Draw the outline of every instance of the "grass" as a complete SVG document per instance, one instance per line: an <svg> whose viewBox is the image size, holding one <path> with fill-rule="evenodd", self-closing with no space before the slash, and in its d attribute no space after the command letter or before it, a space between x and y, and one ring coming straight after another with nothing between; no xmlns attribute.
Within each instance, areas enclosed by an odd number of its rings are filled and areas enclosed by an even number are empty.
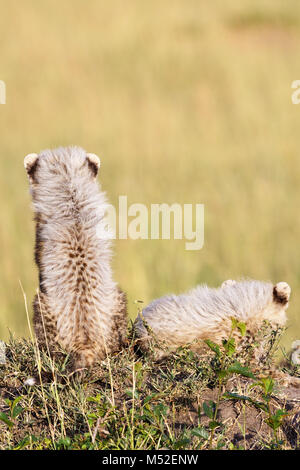
<svg viewBox="0 0 300 470"><path fill-rule="evenodd" d="M181 348L161 362L155 363L150 355L140 358L134 351L135 341L133 337L127 349L79 375L70 372L68 368L69 357L61 351L54 362L45 351L38 352L35 343L30 340L10 338L7 347L7 363L0 367L0 449L100 449L144 450L163 449L300 449L299 420L299 400L296 389L290 388L283 391L266 372L259 376L250 371L251 357L249 350L242 363L236 361L242 357L235 348L231 335L221 348L211 343L205 355L197 356L189 348ZM300 378L299 370L288 368L290 374ZM273 353L268 355L268 368L272 363ZM269 331L269 341L274 332ZM112 371L113 383L109 380Z"/></svg>
<svg viewBox="0 0 300 470"><path fill-rule="evenodd" d="M100 180L111 202L116 204L120 194L128 195L128 203L205 203L205 241L203 249L197 252L185 251L184 240L116 240L114 261L115 277L128 294L130 318L136 315L134 300L141 299L146 303L168 292L181 292L203 281L215 286L229 278L248 277L276 281L285 280L292 286L292 297L289 310L289 328L282 341L286 347L299 336L300 283L298 234L300 229L298 213L300 178L298 151L299 107L291 104L291 82L297 78L296 54L300 40L297 2L246 0L240 5L236 2L158 1L135 0L126 5L120 0L109 2L90 0L88 6L77 0L69 2L27 0L23 2L0 0L2 45L0 79L5 81L7 90L6 104L0 106L0 210L1 214L0 251L1 260L0 281L0 337L7 340L9 329L19 336L28 334L19 279L29 299L33 298L38 280L33 261L34 228L23 159L26 154L57 145L77 144L100 155L102 162Z"/></svg>

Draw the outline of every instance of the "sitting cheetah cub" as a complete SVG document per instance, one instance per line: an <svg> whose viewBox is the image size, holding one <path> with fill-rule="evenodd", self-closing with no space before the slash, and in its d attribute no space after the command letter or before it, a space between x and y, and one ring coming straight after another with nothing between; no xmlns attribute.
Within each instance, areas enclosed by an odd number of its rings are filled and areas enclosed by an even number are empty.
<svg viewBox="0 0 300 470"><path fill-rule="evenodd" d="M220 288L210 288L205 285L198 286L189 292L178 296L174 295L169 295L153 301L142 312L135 321L135 330L139 339L141 349L147 350L150 345L152 336L160 343L164 345L158 357L163 357L170 351L174 350L181 346L192 343L191 348L197 351L203 349L203 342L198 340L209 339L220 344L224 338L228 337L231 327L231 317L234 317L240 321L245 322L249 331L254 334L260 327L265 319L275 326L284 326L286 319L286 312L291 291L289 285L284 282L280 282L274 286L270 283L251 280L235 281L229 280L224 282Z"/></svg>
<svg viewBox="0 0 300 470"><path fill-rule="evenodd" d="M110 240L102 234L107 230L104 217L107 205L105 194L100 191L96 179L100 165L100 160L96 155L87 153L79 147L69 147L42 151L39 155L31 154L25 157L24 165L28 175L35 214L36 230L35 259L39 272L39 292L34 299L34 327L39 344L46 346L46 340L52 352L58 343L73 356L75 369L91 366L96 360L104 359L107 354L118 350L125 341L127 329L126 298L113 280L111 266L111 253Z"/></svg>

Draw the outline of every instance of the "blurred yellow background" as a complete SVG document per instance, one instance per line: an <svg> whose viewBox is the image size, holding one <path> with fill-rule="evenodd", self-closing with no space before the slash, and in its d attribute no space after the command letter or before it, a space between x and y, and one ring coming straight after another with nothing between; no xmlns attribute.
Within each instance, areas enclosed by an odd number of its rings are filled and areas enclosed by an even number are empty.
<svg viewBox="0 0 300 470"><path fill-rule="evenodd" d="M203 250L185 251L185 241L122 240L115 243L114 269L116 279L128 294L130 315L133 319L137 312L134 300L139 299L147 303L155 297L171 292L181 292L203 281L214 286L226 279L244 276L276 282L286 280L293 290L289 311L289 327L283 342L287 348L292 340L300 337L299 190L300 177L299 140L300 107L291 103L291 82L299 78L300 12L298 0L256 0L207 2L198 0L109 0L42 0L0 0L0 79L7 83L6 105L0 105L0 211L1 220L0 339L8 338L8 328L17 335L28 335L23 298L19 283L20 279L30 303L37 286L37 273L33 262L34 228L27 180L22 161L26 154L62 145L77 144L101 157L100 181L112 204L117 204L119 195L128 195L128 203L205 203L205 241Z"/></svg>

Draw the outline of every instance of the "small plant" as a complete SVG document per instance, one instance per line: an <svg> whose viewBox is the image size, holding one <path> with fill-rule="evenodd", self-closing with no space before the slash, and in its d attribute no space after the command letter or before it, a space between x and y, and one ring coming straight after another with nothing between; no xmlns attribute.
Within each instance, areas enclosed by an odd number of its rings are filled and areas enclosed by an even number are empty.
<svg viewBox="0 0 300 470"><path fill-rule="evenodd" d="M0 412L0 420L5 423L8 427L10 429L15 425L17 417L24 411L24 408L18 404L23 397L19 396L20 397L16 397L13 401L7 398L3 401L8 405L9 409L9 411L5 413L6 412Z"/></svg>
<svg viewBox="0 0 300 470"><path fill-rule="evenodd" d="M272 430L274 434L274 443L273 448L279 448L282 444L282 442L278 440L278 430L282 424L283 418L287 416L288 413L282 409L277 409L275 413L272 413L270 405L270 402L274 387L274 380L270 377L265 377L251 385L251 388L256 387L260 387L262 391L262 395L263 403L256 402L252 400L252 403L262 409L266 414L265 422Z"/></svg>
<svg viewBox="0 0 300 470"><path fill-rule="evenodd" d="M246 402L260 409L265 413L265 417L264 422L269 426L273 433L274 439L270 446L273 449L279 449L283 443L283 442L278 439L278 430L282 424L283 418L289 414L286 410L282 409L277 409L273 414L272 412L270 403L272 395L274 388L274 380L270 377L264 377L250 385L250 389L255 387L259 387L261 391L261 396L263 401L259 401L252 398L248 396L245 396L233 393L226 393L223 398L238 400Z"/></svg>
<svg viewBox="0 0 300 470"><path fill-rule="evenodd" d="M240 322L233 318L231 320L231 328L229 336L227 340L223 340L222 348L212 341L210 339L205 341L208 347L215 353L216 367L216 372L218 387L217 399L216 402L212 401L203 404L203 409L206 416L210 418L209 425L210 431L209 448L212 449L214 436L216 429L220 428L223 425L217 419L220 402L223 395L223 388L230 375L234 374L239 374L251 378L255 378L252 372L246 367L244 367L237 361L231 364L231 359L236 350L235 340L233 334L235 330L239 330L242 337L246 334L246 327L245 323Z"/></svg>

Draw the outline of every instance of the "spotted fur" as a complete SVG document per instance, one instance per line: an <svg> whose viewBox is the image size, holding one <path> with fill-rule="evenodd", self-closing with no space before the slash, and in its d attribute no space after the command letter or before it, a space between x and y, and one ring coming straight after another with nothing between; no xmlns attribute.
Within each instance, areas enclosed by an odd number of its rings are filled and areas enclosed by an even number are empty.
<svg viewBox="0 0 300 470"><path fill-rule="evenodd" d="M275 326L283 327L286 321L286 312L291 290L287 283L281 282L274 286L270 283L251 280L246 280L238 282L230 280L224 282L220 288L210 288L205 285L199 286L187 293L178 296L174 295L169 295L153 301L142 312L135 322L135 328L142 349L147 350L154 339L163 345L159 356L165 356L167 352L193 342L192 348L196 350L203 348L203 342L197 340L209 339L220 344L224 338L228 337L231 327L231 317L237 318L239 321L246 322L249 331L255 333L260 327L264 320Z"/></svg>
<svg viewBox="0 0 300 470"><path fill-rule="evenodd" d="M105 193L100 190L96 178L100 165L100 160L94 154L88 154L80 147L68 147L42 151L39 155L31 154L25 158L24 163L29 178L35 216L36 230L35 259L39 272L39 292L34 301L34 325L36 335L41 346L47 342L52 351L59 344L67 351L73 354L76 368L90 366L97 360L105 358L107 354L118 351L125 342L127 327L126 298L113 279L111 265L111 243L106 234L105 212L107 205Z"/></svg>

